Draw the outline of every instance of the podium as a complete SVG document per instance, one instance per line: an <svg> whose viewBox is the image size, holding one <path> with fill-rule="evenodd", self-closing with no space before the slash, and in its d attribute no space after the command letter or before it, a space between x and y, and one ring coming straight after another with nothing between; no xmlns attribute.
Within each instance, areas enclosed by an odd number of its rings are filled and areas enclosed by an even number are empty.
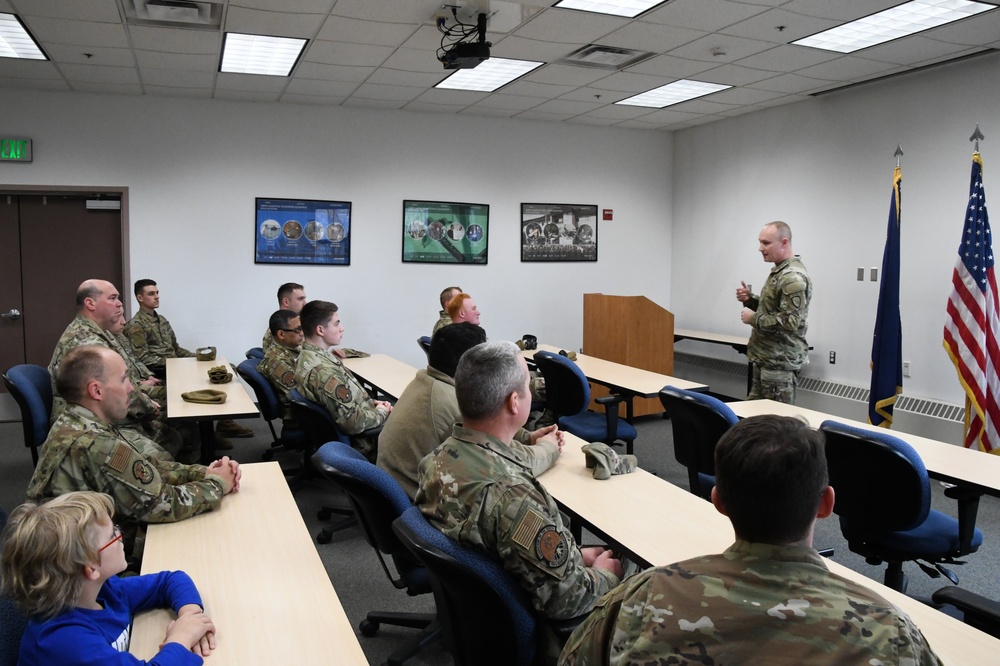
<svg viewBox="0 0 1000 666"><path fill-rule="evenodd" d="M673 375L674 315L644 296L616 296L592 293L584 295L583 318L583 354L666 375ZM660 413L664 410L658 398L638 398L634 399L634 416ZM592 397L599 397L609 394L608 388L592 384Z"/></svg>

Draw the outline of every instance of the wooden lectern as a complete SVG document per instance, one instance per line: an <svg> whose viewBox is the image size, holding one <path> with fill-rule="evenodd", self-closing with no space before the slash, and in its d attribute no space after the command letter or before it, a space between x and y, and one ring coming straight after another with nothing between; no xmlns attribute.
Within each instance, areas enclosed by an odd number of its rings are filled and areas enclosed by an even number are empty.
<svg viewBox="0 0 1000 666"><path fill-rule="evenodd" d="M615 296L600 294L584 294L583 321L583 354L666 375L673 375L674 315L644 296ZM664 411L659 399L634 398L634 415L638 416L659 413ZM608 389L597 385L591 385L594 397L608 395Z"/></svg>

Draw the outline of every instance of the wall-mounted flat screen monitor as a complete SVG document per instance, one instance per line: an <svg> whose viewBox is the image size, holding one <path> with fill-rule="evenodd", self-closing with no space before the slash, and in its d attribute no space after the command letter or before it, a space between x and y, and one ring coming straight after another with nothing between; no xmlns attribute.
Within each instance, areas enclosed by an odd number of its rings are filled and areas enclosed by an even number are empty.
<svg viewBox="0 0 1000 666"><path fill-rule="evenodd" d="M273 198L256 198L255 245L255 263L304 264L350 265L351 231L351 202Z"/></svg>
<svg viewBox="0 0 1000 666"><path fill-rule="evenodd" d="M488 257L489 204L482 204L404 200L403 207L402 262L487 264Z"/></svg>

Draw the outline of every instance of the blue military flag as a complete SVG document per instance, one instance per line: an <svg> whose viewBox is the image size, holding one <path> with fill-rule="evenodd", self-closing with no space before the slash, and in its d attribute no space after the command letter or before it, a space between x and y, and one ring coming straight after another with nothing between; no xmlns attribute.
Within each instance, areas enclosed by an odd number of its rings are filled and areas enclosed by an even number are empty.
<svg viewBox="0 0 1000 666"><path fill-rule="evenodd" d="M893 188L890 206L886 239L882 263L882 272L871 359L871 378L868 422L874 425L890 428L893 420L893 408L898 395L902 392L902 368L901 325L899 296L900 270L901 175L901 169L897 166L894 171Z"/></svg>

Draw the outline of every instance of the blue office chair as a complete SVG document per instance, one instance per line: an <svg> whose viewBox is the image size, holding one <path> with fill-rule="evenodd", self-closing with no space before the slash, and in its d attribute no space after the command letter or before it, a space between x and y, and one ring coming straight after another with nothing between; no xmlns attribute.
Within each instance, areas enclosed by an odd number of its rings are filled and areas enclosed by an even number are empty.
<svg viewBox="0 0 1000 666"><path fill-rule="evenodd" d="M344 443L333 441L322 446L313 457L314 464L321 473L342 488L353 507L368 544L373 547L387 577L396 589L405 589L410 596L431 592L431 583L426 570L410 553L393 532L392 522L412 505L406 493L389 474L366 460L363 455ZM389 657L387 663L391 666L396 666L442 638L435 614L371 611L360 624L359 628L363 636L374 636L382 624L423 629L421 633ZM399 575L395 578L386 563L385 556L390 556Z"/></svg>
<svg viewBox="0 0 1000 666"><path fill-rule="evenodd" d="M11 367L3 376L4 383L20 408L25 444L31 451L33 466L38 464L38 449L44 442L49 432L53 398L52 393L51 377L47 369L36 365L25 364Z"/></svg>
<svg viewBox="0 0 1000 666"><path fill-rule="evenodd" d="M301 451L307 448L308 442L305 432L300 429L283 427L279 438L272 421L282 418L282 407L278 393L269 380L258 371L259 358L247 358L236 367L237 372L250 386L253 390L262 416L266 422L272 435L272 447L263 453L262 460L272 460L276 451ZM286 474L295 471L290 469ZM303 463L308 464L307 458Z"/></svg>
<svg viewBox="0 0 1000 666"><path fill-rule="evenodd" d="M13 666L17 665L20 642L28 621L28 619L11 600L0 597L0 666ZM7 512L0 506L0 533L7 522Z"/></svg>
<svg viewBox="0 0 1000 666"><path fill-rule="evenodd" d="M429 571L440 623L446 645L452 653L456 666L529 666L534 658L538 625L530 600L525 592L498 562L480 552L460 545L429 524L418 508L410 506L392 525L400 540Z"/></svg>
<svg viewBox="0 0 1000 666"><path fill-rule="evenodd" d="M417 341L418 345L425 354L429 356L431 341L431 337L426 335L418 337Z"/></svg>
<svg viewBox="0 0 1000 666"><path fill-rule="evenodd" d="M707 394L689 391L666 385L658 394L672 425L674 454L676 461L687 468L690 492L710 501L711 491L715 484L714 453L717 442L730 427L738 422L738 418L726 404Z"/></svg>
<svg viewBox="0 0 1000 666"><path fill-rule="evenodd" d="M252 347L245 352L246 359L256 359L260 360L264 358L265 353L262 347Z"/></svg>
<svg viewBox="0 0 1000 666"><path fill-rule="evenodd" d="M618 408L624 397L613 395L599 398L595 401L604 407L606 413L602 414L587 411L591 400L590 388L587 378L575 363L566 357L546 351L537 351L534 356L534 362L545 379L546 391L546 408L557 415L559 427L589 442L604 442L611 445L620 440L625 441L627 453L631 454L637 434L635 427L623 419L618 418Z"/></svg>
<svg viewBox="0 0 1000 666"><path fill-rule="evenodd" d="M933 578L943 574L956 585L959 578L942 564L964 564L955 558L977 551L983 540L983 534L974 527L980 494L957 487L945 493L959 500L959 520L931 509L930 483L924 463L910 445L886 432L876 432L827 420L819 428L825 435L830 481L836 492L835 511L840 518L841 529L851 551L864 556L869 564L887 563L884 585L905 593L908 580L902 569L902 562L914 561Z"/></svg>

